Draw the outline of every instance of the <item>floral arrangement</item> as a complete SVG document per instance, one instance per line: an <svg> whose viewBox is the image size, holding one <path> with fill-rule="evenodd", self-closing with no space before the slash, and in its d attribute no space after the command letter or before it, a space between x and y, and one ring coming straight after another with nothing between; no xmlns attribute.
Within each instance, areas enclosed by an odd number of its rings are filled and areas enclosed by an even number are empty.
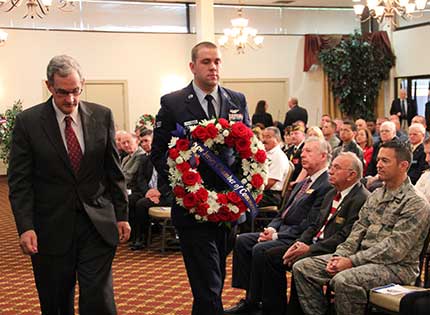
<svg viewBox="0 0 430 315"><path fill-rule="evenodd" d="M140 116L136 124L135 129L135 130L146 129L153 129L155 124L155 117L149 114L144 114Z"/></svg>
<svg viewBox="0 0 430 315"><path fill-rule="evenodd" d="M178 204L188 210L198 221L229 222L237 220L241 214L247 210L247 206L238 194L232 190L220 192L213 191L206 189L197 168L199 164L199 159L195 143L202 143L210 150L215 153L224 145L234 150L235 157L241 161L241 169L240 174L234 174L241 182L244 188L248 190L257 203L261 200L264 187L267 180L268 167L266 153L263 145L253 133L251 129L241 122L230 123L224 118L219 119L205 120L190 128L190 134L189 139L185 138L173 137L169 144L168 161L170 182Z"/></svg>
<svg viewBox="0 0 430 315"><path fill-rule="evenodd" d="M9 161L9 156L11 141L12 133L15 123L16 117L22 110L22 100L18 100L13 104L12 108L6 110L5 113L0 114L0 158L3 162L3 163L7 165Z"/></svg>

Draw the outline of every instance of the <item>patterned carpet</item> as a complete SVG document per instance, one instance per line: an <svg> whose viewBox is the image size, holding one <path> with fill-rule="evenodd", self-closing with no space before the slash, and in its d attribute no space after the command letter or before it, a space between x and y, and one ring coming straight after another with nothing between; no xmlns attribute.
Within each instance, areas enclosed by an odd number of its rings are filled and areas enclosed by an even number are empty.
<svg viewBox="0 0 430 315"><path fill-rule="evenodd" d="M140 315L154 314L161 315L187 315L191 313L192 297L180 252L168 252L163 255L154 250L148 250L133 252L128 249L126 245L120 245L113 266L115 296L119 315L131 314ZM40 310L29 258L21 253L18 246L18 239L13 218L7 196L7 186L5 177L0 177L0 315L33 315L40 314ZM231 255L228 260L227 278L223 295L224 305L228 307L236 303L243 294L242 290L231 289Z"/></svg>

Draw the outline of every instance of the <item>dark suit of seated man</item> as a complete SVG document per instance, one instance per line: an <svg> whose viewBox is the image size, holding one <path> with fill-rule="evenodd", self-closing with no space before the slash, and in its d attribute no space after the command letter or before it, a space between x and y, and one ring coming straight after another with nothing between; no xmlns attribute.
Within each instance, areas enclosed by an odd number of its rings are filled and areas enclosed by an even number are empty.
<svg viewBox="0 0 430 315"><path fill-rule="evenodd" d="M330 145L324 140L311 137L306 140L302 153L302 165L309 175L306 179L296 185L292 192L285 208L271 222L262 233L248 233L239 235L236 240L233 257L233 275L232 286L247 290L246 299L240 301L235 307L225 310L225 314L240 314L244 312L251 312L256 308L261 296L262 270L264 263L264 254L266 250L283 245L291 245L309 226L317 223L322 202L324 197L331 187L328 181L327 167L330 160Z"/></svg>
<svg viewBox="0 0 430 315"><path fill-rule="evenodd" d="M147 234L149 226L149 208L155 206L171 206L173 201L172 191L168 183L160 176L159 176L153 165L149 155L143 155L140 157L141 161L132 188L132 193L129 197L129 202L130 222L134 231L134 240L131 246L131 250L138 250L143 248L145 243L145 237Z"/></svg>
<svg viewBox="0 0 430 315"><path fill-rule="evenodd" d="M265 315L284 315L287 308L287 283L284 270L290 270L293 263L298 260L305 257L326 254L334 252L337 246L347 238L352 228L353 223L358 219L358 212L368 197L369 193L360 182L363 167L361 162L353 152L342 152L332 163L329 169L329 182L335 187L326 194L321 207L321 215L317 225L313 225L306 229L292 246L285 245L266 250L263 272L262 300L263 304L263 311ZM298 300L294 285L291 285L290 302L288 306L288 313L297 314L291 311L298 308Z"/></svg>

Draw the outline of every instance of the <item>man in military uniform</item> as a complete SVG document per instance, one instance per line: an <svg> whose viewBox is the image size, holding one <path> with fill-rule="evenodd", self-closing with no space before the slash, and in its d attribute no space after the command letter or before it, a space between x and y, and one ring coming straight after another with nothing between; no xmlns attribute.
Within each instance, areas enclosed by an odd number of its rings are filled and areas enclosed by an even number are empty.
<svg viewBox="0 0 430 315"><path fill-rule="evenodd" d="M378 156L377 166L379 177L384 181L385 185L374 192L368 199L360 211L359 218L346 241L338 246L334 254L306 258L297 262L293 266L293 274L300 303L305 314L325 314L328 303L321 288L328 283L336 293L335 304L337 314L364 314L367 302L367 291L372 288L390 283L399 283L408 284L413 282L418 275L419 269L418 264L419 256L430 227L430 205L413 187L407 175L407 171L411 162L411 153L409 148L397 141L390 141L382 144Z"/></svg>

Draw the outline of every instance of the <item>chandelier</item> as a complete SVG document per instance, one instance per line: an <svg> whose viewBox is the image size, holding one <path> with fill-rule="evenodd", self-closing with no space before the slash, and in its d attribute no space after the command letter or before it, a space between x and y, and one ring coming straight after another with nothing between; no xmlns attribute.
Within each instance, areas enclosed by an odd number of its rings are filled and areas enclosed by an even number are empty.
<svg viewBox="0 0 430 315"><path fill-rule="evenodd" d="M7 40L8 36L8 33L4 32L6 31L0 30L0 46L3 46Z"/></svg>
<svg viewBox="0 0 430 315"><path fill-rule="evenodd" d="M0 6L9 5L9 7L5 12L9 12L25 3L27 7L27 11L23 18L29 17L33 19L36 16L42 18L49 13L49 9L52 5L52 0L0 0ZM75 3L80 0L59 0L59 9L63 11L70 11L75 7Z"/></svg>
<svg viewBox="0 0 430 315"><path fill-rule="evenodd" d="M376 19L380 23L384 22L385 19L389 20L394 26L397 26L396 21L396 16L406 19L414 17L413 13L420 12L425 9L428 0L367 0L366 6L368 7L369 11L369 16L361 22L365 22L372 18ZM361 20L365 5L361 4L356 4L353 6L355 13Z"/></svg>
<svg viewBox="0 0 430 315"><path fill-rule="evenodd" d="M248 46L254 49L261 48L263 43L264 37L260 36L257 36L257 30L254 28L248 27L248 19L244 18L242 8L239 8L237 13L238 17L231 20L232 28L228 28L224 29L224 35L220 38L219 38L218 42L221 47L226 47L230 39L239 54L243 54L245 52L245 48Z"/></svg>

